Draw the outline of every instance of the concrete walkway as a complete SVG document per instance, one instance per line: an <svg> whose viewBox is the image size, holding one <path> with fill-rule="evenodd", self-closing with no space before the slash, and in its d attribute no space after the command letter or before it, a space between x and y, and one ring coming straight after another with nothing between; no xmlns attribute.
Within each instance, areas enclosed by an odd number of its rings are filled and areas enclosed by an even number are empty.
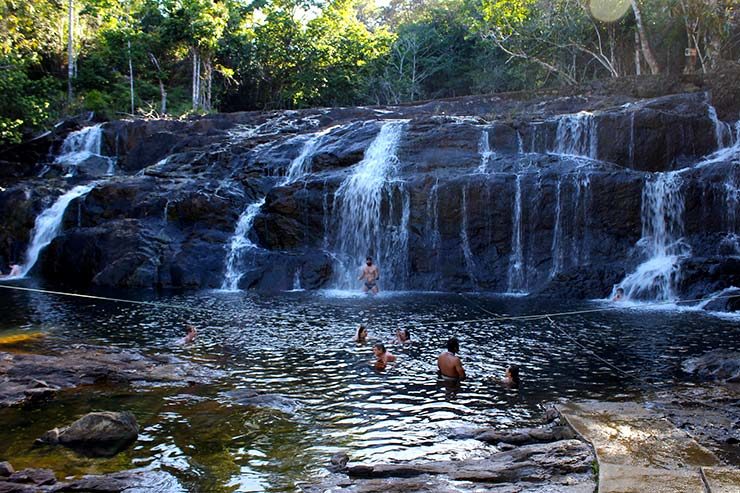
<svg viewBox="0 0 740 493"><path fill-rule="evenodd" d="M709 450L699 444L691 437L657 414L634 402L618 403L586 402L561 404L556 407L562 416L581 437L593 445L599 464L599 493L685 493L689 492L740 493L740 469L722 466L719 459Z"/></svg>

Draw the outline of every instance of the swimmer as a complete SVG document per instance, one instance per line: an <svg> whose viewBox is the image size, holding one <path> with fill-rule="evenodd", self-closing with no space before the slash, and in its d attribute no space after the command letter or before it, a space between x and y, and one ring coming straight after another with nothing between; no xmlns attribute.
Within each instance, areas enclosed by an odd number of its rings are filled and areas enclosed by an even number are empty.
<svg viewBox="0 0 740 493"><path fill-rule="evenodd" d="M380 277L378 268L374 265L371 257L366 257L366 265L362 269L362 273L358 280L363 281L364 279L363 292L366 293L370 292L374 294L378 293L379 289L377 285L377 281Z"/></svg>
<svg viewBox="0 0 740 493"><path fill-rule="evenodd" d="M12 264L11 266L10 264L10 272L6 275L0 275L0 277L7 278L11 278L18 277L20 276L22 272L22 268L20 265L16 264Z"/></svg>
<svg viewBox="0 0 740 493"><path fill-rule="evenodd" d="M371 362L376 370L384 370L389 362L393 362L396 361L396 357L387 351L385 347L382 343L376 343L373 348L373 352L377 360Z"/></svg>
<svg viewBox="0 0 740 493"><path fill-rule="evenodd" d="M438 375L445 379L464 380L466 376L461 360L457 354L459 351L459 341L454 336L447 341L447 351L443 352L438 358Z"/></svg>
<svg viewBox="0 0 740 493"><path fill-rule="evenodd" d="M508 367L506 371L505 376L501 381L503 385L514 388L519 386L520 382L519 369L517 365L512 364Z"/></svg>
<svg viewBox="0 0 740 493"><path fill-rule="evenodd" d="M616 293L612 300L614 302L623 301L624 299L624 290L621 286L616 289Z"/></svg>
<svg viewBox="0 0 740 493"><path fill-rule="evenodd" d="M362 323L358 328L356 334L354 338L354 341L360 344L365 343L367 342L368 336L368 331L364 324L363 326Z"/></svg>
<svg viewBox="0 0 740 493"><path fill-rule="evenodd" d="M411 337L409 329L397 329L395 334L396 342L403 344L412 342L411 341Z"/></svg>
<svg viewBox="0 0 740 493"><path fill-rule="evenodd" d="M193 342L197 335L197 332L194 326L190 325L185 325L186 333L182 340L182 344L189 344Z"/></svg>

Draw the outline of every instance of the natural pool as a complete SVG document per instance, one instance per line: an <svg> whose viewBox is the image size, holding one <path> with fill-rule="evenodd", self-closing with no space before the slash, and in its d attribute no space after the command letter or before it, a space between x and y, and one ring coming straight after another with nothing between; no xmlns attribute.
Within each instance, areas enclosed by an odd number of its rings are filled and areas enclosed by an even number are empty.
<svg viewBox="0 0 740 493"><path fill-rule="evenodd" d="M46 404L28 409L0 409L0 458L9 460L17 467L50 467L62 475L108 472L135 467L161 468L175 474L189 491L294 491L299 483L320 474L334 451L346 450L354 461L370 462L468 457L486 451L479 442L447 439L447 429L464 426L516 427L539 422L542 403L560 398L616 399L644 391L648 383L662 386L683 378L679 364L686 358L716 348L740 350L740 332L737 321L688 310L631 308L556 318L557 327L546 320L450 324L440 323L489 317L482 309L501 314L517 315L597 308L604 303L566 303L482 294L384 293L375 298L328 292L291 292L274 295L211 291L159 294L136 292L97 292L104 296L151 300L188 308L121 304L5 290L0 292L0 335L45 331L46 337L13 350L60 351L72 343L112 345L150 352L171 353L224 370L227 376L213 384L176 388L129 388L98 386L66 392ZM136 445L112 459L88 459L61 448L33 448L33 441L45 431L94 410L130 410L136 415L143 430ZM469 379L458 388L441 385L435 377L437 355L450 335L458 335ZM300 404L294 413L237 406L224 399L222 393L239 387L288 396ZM378 373L369 366L371 348L351 341L358 323L369 323L371 338L386 343L400 361L390 370ZM497 382L509 362L522 367L523 386L517 391L504 388ZM176 344L185 322L199 327L198 340L188 348ZM389 342L396 327L411 328L413 344L403 346ZM634 379L620 374L572 342L561 330L618 368L631 372Z"/></svg>

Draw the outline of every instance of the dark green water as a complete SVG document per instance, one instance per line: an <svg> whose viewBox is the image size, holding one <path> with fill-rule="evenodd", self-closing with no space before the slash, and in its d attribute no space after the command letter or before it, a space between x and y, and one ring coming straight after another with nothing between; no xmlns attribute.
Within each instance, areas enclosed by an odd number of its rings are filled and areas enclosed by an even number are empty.
<svg viewBox="0 0 740 493"><path fill-rule="evenodd" d="M539 422L542 403L561 398L617 399L641 393L649 384L661 386L686 378L679 368L684 358L715 348L740 349L740 331L736 319L724 319L692 311L626 309L557 319L557 326L616 367L633 373L636 379L621 375L577 346L548 321L478 322L456 325L437 322L486 318L480 307L501 314L517 315L599 307L599 303L563 304L511 297L422 293L387 293L373 299L337 293L296 292L273 295L209 291L162 295L120 292L100 294L160 301L185 306L192 310L119 304L1 290L0 295L0 335L41 331L47 334L43 340L14 350L55 351L77 342L134 348L146 352L171 353L224 370L227 376L212 385L178 388L92 387L65 393L38 408L0 410L0 459L8 459L17 467L50 467L64 475L107 472L136 467L160 468L176 474L188 491L295 491L296 485L320 474L333 453L345 449L355 461L373 462L415 459L464 458L487 452L484 446L474 441L448 440L446 430L463 426L518 427ZM45 431L94 410L130 410L137 416L143 431L134 447L112 459L89 459L60 448L32 448L33 441ZM435 380L436 358L449 336L460 337L463 360L470 378L459 387L445 387ZM233 406L220 393L246 387L287 396L301 404L295 413ZM360 322L369 324L372 339L386 343L400 361L385 373L370 369L371 345L358 345L351 340ZM505 389L497 382L509 362L520 365L524 384L519 391ZM185 322L198 326L200 336L187 348L176 344ZM411 327L413 344L402 346L391 342L393 330Z"/></svg>

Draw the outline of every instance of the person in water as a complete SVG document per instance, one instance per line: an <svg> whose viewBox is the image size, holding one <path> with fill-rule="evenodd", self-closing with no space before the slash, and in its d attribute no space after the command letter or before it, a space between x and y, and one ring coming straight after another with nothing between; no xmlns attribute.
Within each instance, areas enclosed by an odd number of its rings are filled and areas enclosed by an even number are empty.
<svg viewBox="0 0 740 493"><path fill-rule="evenodd" d="M12 264L11 266L10 264L10 270L8 274L2 276L0 272L0 277L7 278L17 277L21 275L22 269L21 265L16 264Z"/></svg>
<svg viewBox="0 0 740 493"><path fill-rule="evenodd" d="M396 342L398 342L402 344L411 342L411 337L409 329L397 329L395 334Z"/></svg>
<svg viewBox="0 0 740 493"><path fill-rule="evenodd" d="M519 366L512 364L506 370L505 376L502 380L502 384L508 387L513 387L511 388L519 387L520 382L519 371Z"/></svg>
<svg viewBox="0 0 740 493"><path fill-rule="evenodd" d="M184 344L188 344L192 343L195 339L197 335L197 332L194 326L190 325L186 325L185 327L186 333L182 340L183 345Z"/></svg>
<svg viewBox="0 0 740 493"><path fill-rule="evenodd" d="M612 300L612 301L616 302L625 300L624 299L624 290L621 286L616 289L616 293Z"/></svg>
<svg viewBox="0 0 740 493"><path fill-rule="evenodd" d="M384 370L389 362L393 362L396 361L396 357L387 351L383 343L376 343L373 348L373 352L376 358L374 362L374 368L377 370Z"/></svg>
<svg viewBox="0 0 740 493"><path fill-rule="evenodd" d="M362 324L358 327L354 340L358 343L366 343L368 338L368 331L364 324L363 326Z"/></svg>
<svg viewBox="0 0 740 493"><path fill-rule="evenodd" d="M447 341L447 351L443 352L438 358L438 373L442 378L463 381L466 377L460 357L456 354L459 352L459 341L454 336Z"/></svg>
<svg viewBox="0 0 740 493"><path fill-rule="evenodd" d="M379 290L377 283L380 276L378 268L374 265L371 257L366 257L366 266L363 266L361 275L358 280L364 281L363 290L364 294L370 292L374 294L377 294Z"/></svg>

